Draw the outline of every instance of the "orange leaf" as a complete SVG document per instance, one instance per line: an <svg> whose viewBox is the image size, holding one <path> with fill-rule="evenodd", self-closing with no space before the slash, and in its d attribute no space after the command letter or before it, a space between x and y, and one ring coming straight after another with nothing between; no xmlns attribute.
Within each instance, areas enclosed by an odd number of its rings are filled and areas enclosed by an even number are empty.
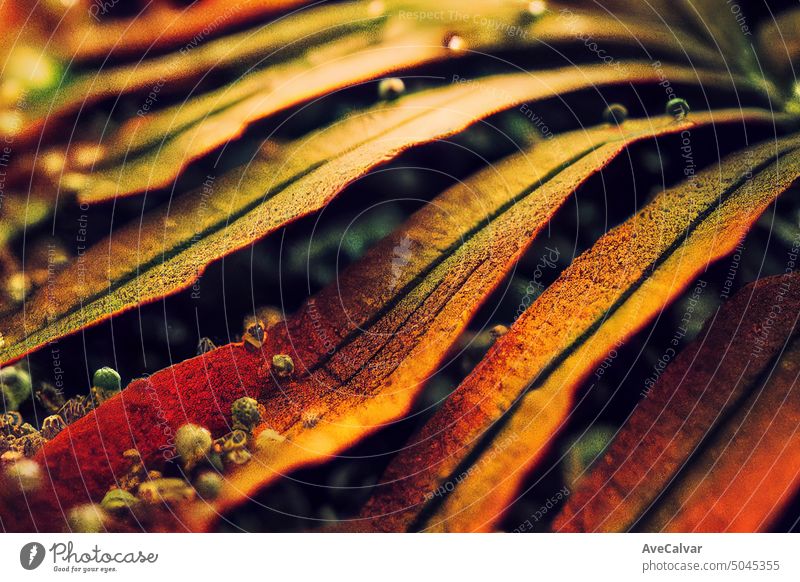
<svg viewBox="0 0 800 582"><path fill-rule="evenodd" d="M626 122L621 136L617 128L604 127L572 133L534 147L532 151L509 159L445 193L358 264L337 285L313 300L299 317L299 322L288 324L284 338L272 351L292 350L305 367L313 371L310 378L288 388L279 396L292 402L291 409L267 421L290 439L258 455L251 464L233 475L212 507L193 508L186 515L200 527L289 471L327 459L407 412L430 374L434 373L482 301L500 281L557 207L591 176L598 173L631 143L654 136L685 131L686 125L663 119ZM384 281L394 259L392 252L406 241L413 261L405 275L411 285L402 299ZM324 426L311 429L302 426L300 412L311 409L319 412ZM328 353L338 337L346 340L344 346L335 347L336 354L319 362L320 354ZM710 117L698 117L696 123L710 123ZM532 175L530 159L540 167ZM509 192L506 180L512 180L516 187ZM278 404L268 401L267 410L275 410ZM372 319L377 308L382 318Z"/></svg>
<svg viewBox="0 0 800 582"><path fill-rule="evenodd" d="M232 88L226 87L161 111L150 113L126 123L118 132L101 167L78 194L81 201L92 203L169 186L190 163L237 138L253 123L302 102L394 72L472 54L490 53L509 47L548 50L553 46L573 42L576 35L589 35L598 42L634 45L646 39L650 49L663 51L676 59L686 59L719 69L724 65L715 54L692 40L629 23L623 25L612 18L551 15L538 20L512 38L503 27L485 27L478 13L467 21L457 17L460 12L442 10L443 19L422 22L394 14L376 34L380 40L355 32L322 49L316 48L308 55L252 73ZM455 25L470 51L452 51L443 46L442 41ZM510 3L487 11L494 21L512 21L520 8ZM617 68L622 71L627 63L617 62Z"/></svg>
<svg viewBox="0 0 800 582"><path fill-rule="evenodd" d="M411 96L391 106L382 106L287 145L279 159L262 159L219 179L209 175L206 186L157 211L142 221L115 231L111 238L92 247L55 279L53 285L34 296L21 314L0 321L0 331L8 338L8 346L0 352L0 364L8 363L56 338L65 336L123 311L188 288L211 262L248 246L289 223L321 209L351 183L410 148L456 134L481 119L523 103L589 87L658 81L664 73L676 82L697 80L697 71L665 67L662 73L645 64L630 65L621 73L602 64L583 68L579 76L573 68L534 75L523 74L503 75ZM704 86L727 85L731 80L725 75L709 74L702 76Z"/></svg>
<svg viewBox="0 0 800 582"><path fill-rule="evenodd" d="M213 509L202 507L191 510L191 528L205 528L217 511L235 505L288 470L310 463L320 462L403 414L463 331L470 318L562 202L581 184L633 141L711 123L712 115L702 115L679 123L667 118L628 121L622 130L612 126L583 130L547 141L482 172L451 189L413 216L403 228L381 243L290 320L271 329L263 352L267 360L275 353L290 353L298 369L298 381L275 387L260 368L263 357L230 345L136 382L95 412L70 427L69 436L58 437L43 449L41 456L57 479L54 483L55 497L46 495L36 502L38 519L58 523L58 503L67 506L87 499L96 499L119 475L122 463L121 451L137 445L148 463L157 462L160 451L170 449L169 437L183 422L198 422L218 433L227 426L230 403L243 394L257 395L265 405L268 425L290 439L257 455L250 465L233 474ZM741 122L741 111L713 114L720 121ZM406 248L407 262L397 268L396 248ZM313 413L320 424L310 428L303 415ZM766 121L769 117L752 111L750 119ZM98 460L89 451L106 450Z"/></svg>
<svg viewBox="0 0 800 582"><path fill-rule="evenodd" d="M213 72L254 66L268 57L270 64L275 64L350 32L359 31L363 34L382 20L381 15L371 15L368 5L348 3L299 11L260 28L237 33L218 39L210 39L209 35L220 27L205 19L201 31L189 36L186 44L175 53L144 58L132 64L106 65L97 70L88 70L67 78L50 97L33 101L25 110L26 124L14 140L31 142L38 139L45 128L53 129L61 118L88 110L102 100L119 99L130 93L142 92L147 96L141 99L140 115L144 114L168 93L184 93L197 90L197 84ZM109 40L118 41L117 37L92 30L86 33L88 38L99 38L105 47ZM133 31L143 30L138 20L134 23L126 22L124 26ZM161 23L159 29L169 31L171 26ZM171 22L184 22L173 15ZM152 94L153 103L147 99Z"/></svg>
<svg viewBox="0 0 800 582"><path fill-rule="evenodd" d="M635 528L646 531L759 531L779 514L798 485L800 402L795 393L799 359L797 341L787 350L788 340L798 334L797 320L800 309L800 274L764 279L740 292L716 314L704 333L676 358L637 407L597 465L578 484L577 488L553 526L560 531L623 531Z"/></svg>
<svg viewBox="0 0 800 582"><path fill-rule="evenodd" d="M98 21L93 18L86 18L84 24L76 29L70 27L70 33L63 38L67 44L66 55L79 61L107 59L112 56L132 57L174 48L199 37L205 38L245 24L307 4L309 0L254 0L233 4L227 0L205 0L202 5L194 5L184 8L173 7L167 2L157 3L132 19ZM89 15L102 16L103 5L93 3L89 8ZM86 6L76 6L74 10L86 11Z"/></svg>
<svg viewBox="0 0 800 582"><path fill-rule="evenodd" d="M540 460L568 418L576 393L586 375L618 344L635 333L672 301L709 263L728 254L764 209L800 175L800 159L796 139L763 145L723 161L721 165L696 175L694 179L659 195L631 219L607 234L570 266L519 319L390 466L381 487L361 515L372 527L392 531L410 528L433 530L468 531L491 529L515 497L521 482ZM779 165L774 161L777 154L782 156Z"/></svg>

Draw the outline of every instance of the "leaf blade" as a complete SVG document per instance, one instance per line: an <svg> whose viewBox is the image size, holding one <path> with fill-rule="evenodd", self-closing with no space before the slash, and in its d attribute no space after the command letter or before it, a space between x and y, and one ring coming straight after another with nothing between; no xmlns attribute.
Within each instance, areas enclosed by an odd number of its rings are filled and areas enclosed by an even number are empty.
<svg viewBox="0 0 800 582"><path fill-rule="evenodd" d="M7 334L10 346L0 352L0 361L7 363L50 341L101 321L113 315L188 288L210 263L245 247L293 221L318 210L359 177L413 147L450 136L495 113L528 102L589 86L595 87L655 82L663 73L641 63L621 73L602 65L584 68L582 77L576 77L573 69L551 72L541 76L503 75L484 80L478 85L463 84L410 97L389 108L378 108L371 116L358 116L316 134L312 140L301 139L291 145L283 159L248 165L243 176L231 175L214 184L207 196L203 189L151 215L147 221L116 231L112 238L93 247L58 277L51 293L36 295L25 312L0 322L0 331ZM673 79L697 80L697 72L680 68L667 70ZM730 83L725 77L712 74L702 77L705 83ZM200 196L206 204L198 205L192 196Z"/></svg>
<svg viewBox="0 0 800 582"><path fill-rule="evenodd" d="M748 497L742 486L758 488L764 475L763 463L774 459L770 454L750 455L761 447L761 437L774 444L776 435L764 429L773 415L784 425L777 438L792 437L785 425L795 409L791 404L766 408L758 400L763 393L766 402L778 397L783 401L793 388L787 378L792 372L791 356L797 351L796 347L780 357L790 339L795 335L800 296L796 288L800 279L797 275L764 279L739 292L714 318L701 337L680 354L651 389L648 399L640 404L607 451L603 459L580 484L553 526L561 531L622 531L632 529L684 531L758 531L760 516L780 508L777 501L787 489L787 476L775 471L775 479L762 489L764 503L759 510L743 513L732 508ZM729 490L721 485L725 472L731 473L731 459L742 461L737 470L751 462L755 467L740 477L734 472ZM686 505L700 490L708 493L707 502ZM763 341L759 323L768 320L775 323ZM776 318L773 311L778 296L786 311ZM736 447L727 448L734 434L740 434ZM764 391L752 389L766 377ZM776 359L789 364L785 369L774 365ZM766 495L772 485L780 491ZM698 475L708 479L708 483L699 483ZM721 427L717 434L711 434L713 427ZM711 503L716 497L721 504Z"/></svg>
<svg viewBox="0 0 800 582"><path fill-rule="evenodd" d="M645 324L708 263L732 251L738 237L758 216L771 198L767 195L748 206L742 193L701 220L693 236L694 258L683 259L680 243L665 258L660 254L670 249L682 229L680 220L691 220L705 203L712 210L715 198L714 171L706 171L694 196L705 195L705 202L681 200L680 219L671 216L670 203L681 199L679 188L661 195L635 217L609 233L570 266L497 343L476 370L461 385L386 474L391 486L365 508L362 518L374 518L372 526L393 531L408 526L439 530L469 531L490 529L513 498L524 475L536 465L569 413L574 394L587 372L621 341ZM473 470L442 501L431 504L440 484L461 476L468 467ZM723 181L728 188L745 156L729 159ZM762 146L754 158L762 163L772 155L769 146ZM425 471L414 470L414 457L428 459ZM775 190L781 192L793 181L784 174ZM642 285L627 298L625 286L637 281ZM784 144L792 157L789 174L796 169L796 152ZM648 272L649 260L662 260L657 269ZM528 344L541 346L534 355L527 353ZM614 305L614 310L605 321L604 314ZM641 243L647 239L653 244L652 249ZM492 426L484 442L482 434ZM676 229L670 236L663 229ZM663 241L652 233L663 233ZM533 381L537 388L527 391Z"/></svg>

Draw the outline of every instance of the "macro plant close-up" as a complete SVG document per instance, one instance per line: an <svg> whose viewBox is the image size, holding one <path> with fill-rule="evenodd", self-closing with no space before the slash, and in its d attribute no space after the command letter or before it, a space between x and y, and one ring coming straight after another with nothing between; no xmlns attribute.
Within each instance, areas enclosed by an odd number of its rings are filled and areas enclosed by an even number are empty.
<svg viewBox="0 0 800 582"><path fill-rule="evenodd" d="M800 3L786 0L130 0L0 0L0 530L17 532L795 532L800 522L800 104Z"/></svg>

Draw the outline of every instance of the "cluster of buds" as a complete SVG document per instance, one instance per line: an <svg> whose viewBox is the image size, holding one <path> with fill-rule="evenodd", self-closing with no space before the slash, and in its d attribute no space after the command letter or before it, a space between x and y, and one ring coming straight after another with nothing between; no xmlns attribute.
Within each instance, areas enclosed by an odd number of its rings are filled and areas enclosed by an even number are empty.
<svg viewBox="0 0 800 582"><path fill-rule="evenodd" d="M158 525L159 520L169 518L165 510L174 505L187 503L196 499L213 500L219 493L223 484L225 471L250 461L252 448L261 448L285 441L285 437L263 425L264 407L253 398L243 397L233 402L231 408L231 432L214 439L207 428L193 423L184 424L175 432L175 447L181 470L179 475L168 477L157 471L148 471L138 451L132 448L123 454L127 463L126 473L107 491L100 505L80 508L81 519L74 520L82 527L81 531L92 531L100 524L107 529L125 529L126 519L134 516L138 525L150 523ZM94 519L99 510L101 519Z"/></svg>
<svg viewBox="0 0 800 582"><path fill-rule="evenodd" d="M9 453L18 453L23 456L30 457L34 455L43 445L47 439L43 437L39 431L29 423L23 421L22 415L15 411L11 411L4 414L0 415L0 456L4 457Z"/></svg>
<svg viewBox="0 0 800 582"><path fill-rule="evenodd" d="M61 393L48 385L44 385L36 392L36 399L50 414L41 422L41 428L37 430L34 426L24 420L19 412L7 406L8 411L0 416L0 456L8 452L19 453L26 457L33 457L48 441L53 439L69 425L80 419L104 401L120 391L121 387L121 378L115 370L105 367L95 371L91 396L79 395L65 401ZM30 376L24 371L13 368L5 368L0 376L6 402L18 403L25 394L31 395Z"/></svg>

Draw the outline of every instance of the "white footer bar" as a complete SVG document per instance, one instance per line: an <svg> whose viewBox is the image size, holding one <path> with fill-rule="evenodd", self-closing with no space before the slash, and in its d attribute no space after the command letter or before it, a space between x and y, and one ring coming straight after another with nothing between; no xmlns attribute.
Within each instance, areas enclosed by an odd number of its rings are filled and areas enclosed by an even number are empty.
<svg viewBox="0 0 800 582"><path fill-rule="evenodd" d="M329 582L436 580L644 580L768 580L800 580L800 537L790 534L629 534L607 535L583 534L394 535L320 534L116 534L110 535L0 534L0 565L4 580L95 579L122 581L167 580L192 582L198 580L311 580Z"/></svg>

